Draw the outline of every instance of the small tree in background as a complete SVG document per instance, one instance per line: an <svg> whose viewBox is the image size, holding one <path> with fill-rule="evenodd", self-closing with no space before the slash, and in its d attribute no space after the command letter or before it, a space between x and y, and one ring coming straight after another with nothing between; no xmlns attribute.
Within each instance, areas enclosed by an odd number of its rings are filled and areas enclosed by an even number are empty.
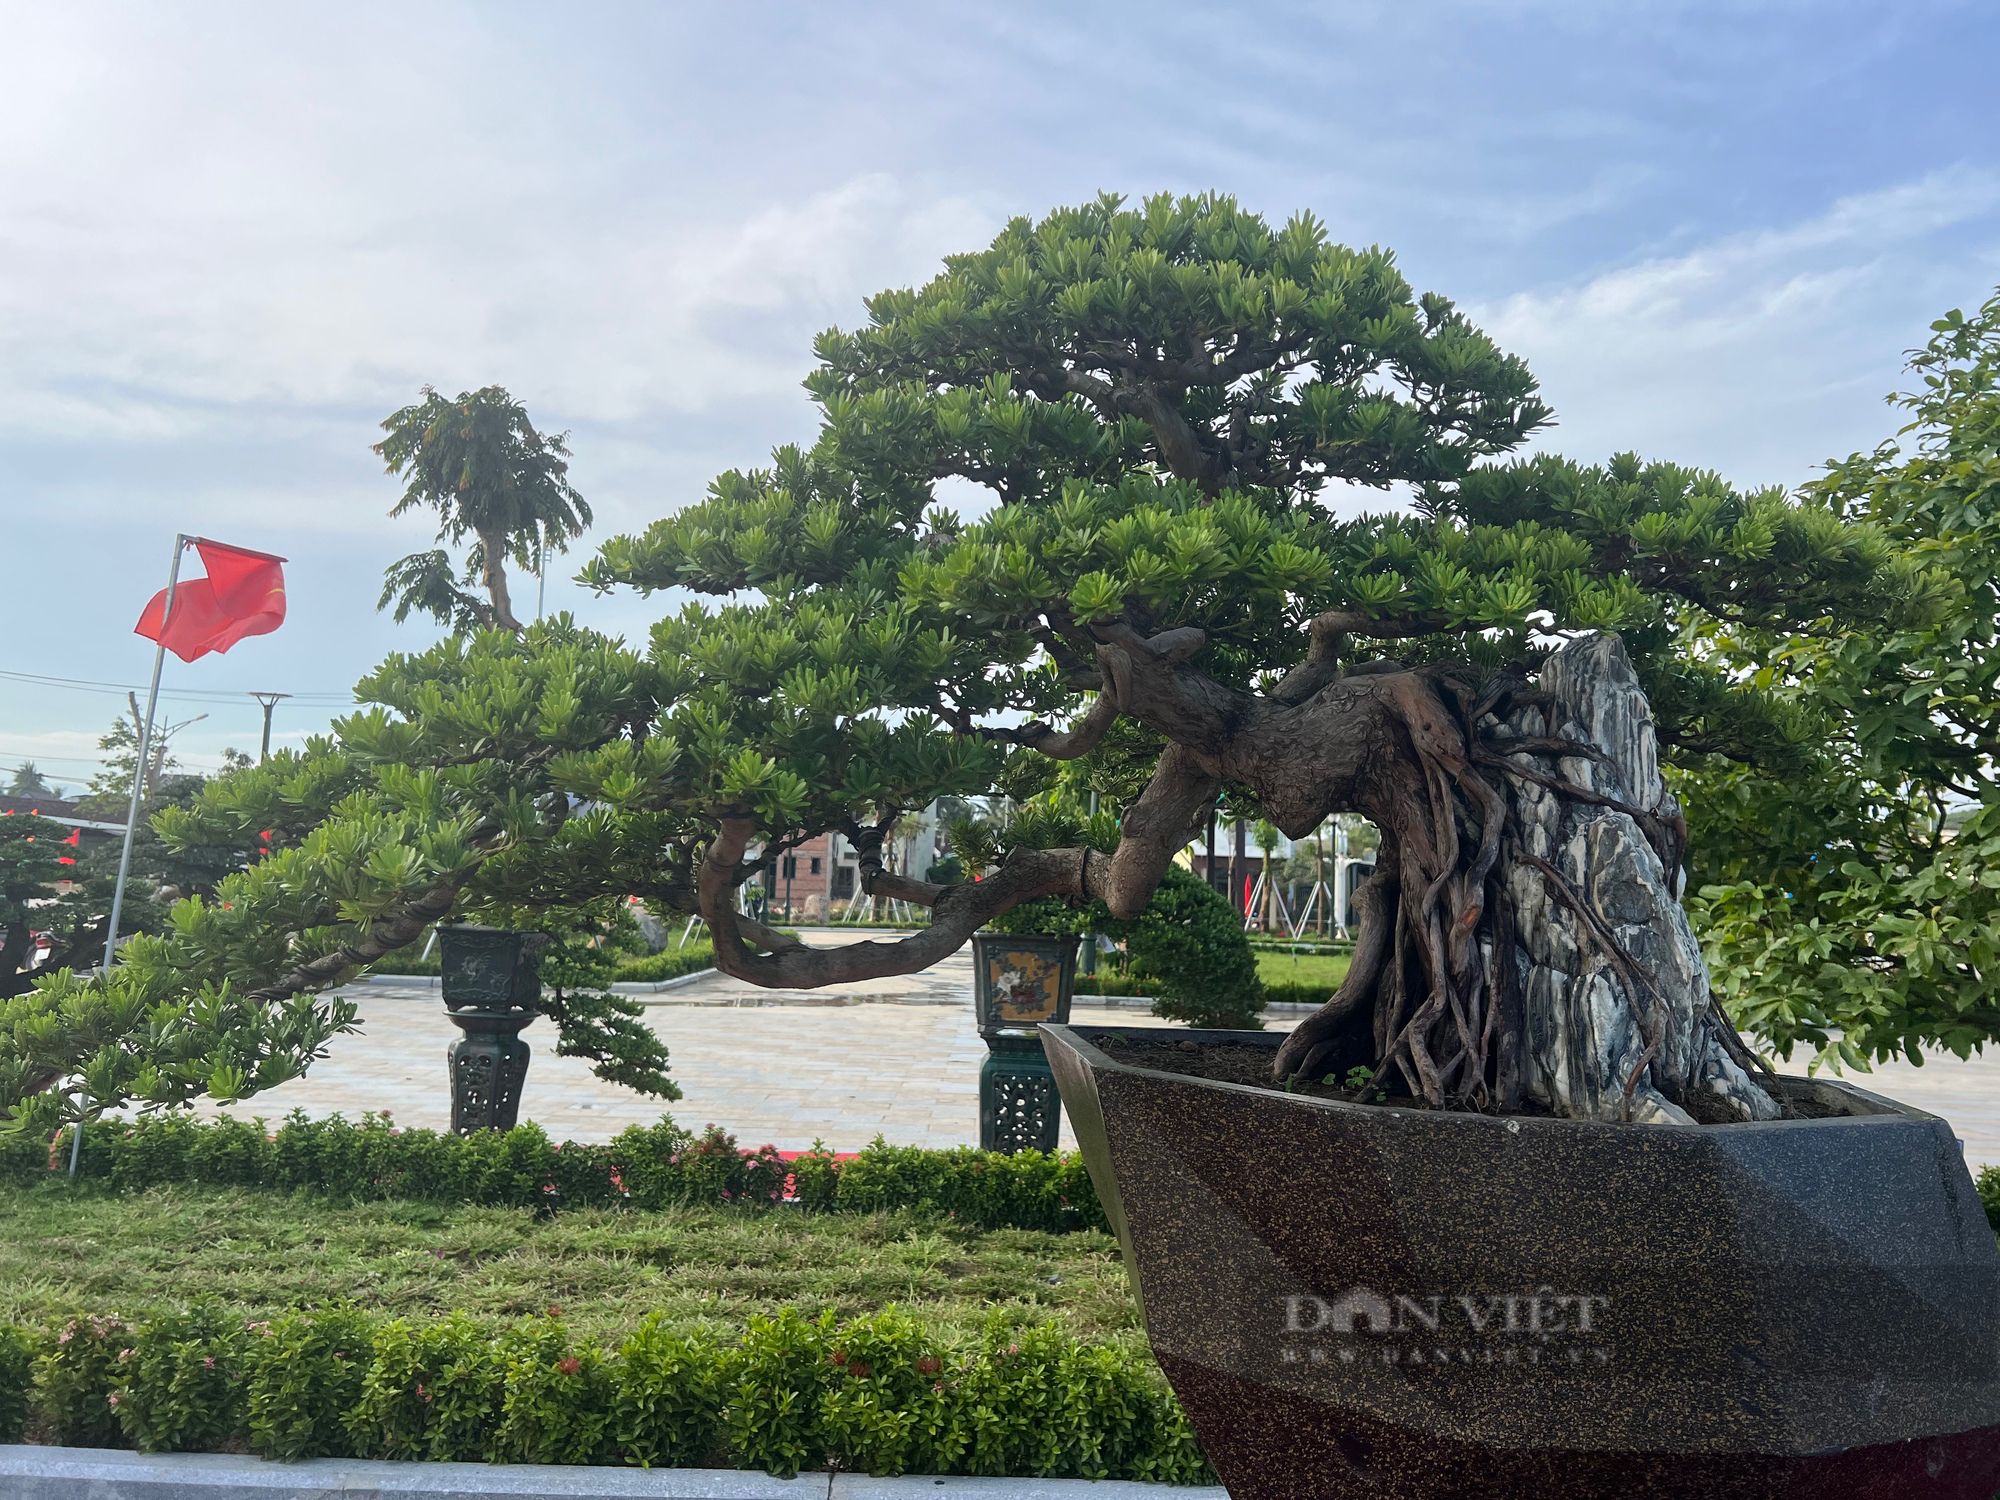
<svg viewBox="0 0 2000 1500"><path fill-rule="evenodd" d="M7 788L8 795L28 797L48 797L54 794L43 774L33 761L23 761L14 771Z"/></svg>
<svg viewBox="0 0 2000 1500"><path fill-rule="evenodd" d="M499 386L489 386L448 400L426 385L422 401L395 412L381 424L388 435L373 449L407 485L391 515L427 508L439 516L438 542L456 545L470 540L461 570L443 548L407 556L388 568L378 609L394 604L397 623L416 611L456 631L497 627L517 631L523 627L513 610L506 569L508 559L524 570L541 568L549 552L561 552L591 524L590 507L567 480L567 434L544 435L533 426L524 407ZM484 599L462 587L461 583L481 589Z"/></svg>

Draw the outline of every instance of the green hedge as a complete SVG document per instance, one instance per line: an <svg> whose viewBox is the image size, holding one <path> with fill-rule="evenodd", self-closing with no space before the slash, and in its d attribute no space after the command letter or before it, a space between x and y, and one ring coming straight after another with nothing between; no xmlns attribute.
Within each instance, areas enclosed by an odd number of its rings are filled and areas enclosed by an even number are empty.
<svg viewBox="0 0 2000 1500"><path fill-rule="evenodd" d="M310 1191L350 1199L414 1199L542 1208L625 1205L649 1209L684 1203L768 1206L785 1197L788 1178L796 1203L810 1211L867 1211L925 1207L981 1229L1016 1228L1061 1232L1107 1225L1079 1155L926 1149L876 1143L845 1161L819 1149L788 1162L769 1145L748 1153L716 1126L697 1136L665 1117L653 1126L629 1128L608 1145L555 1144L533 1123L463 1137L426 1130L396 1130L382 1117L309 1119L297 1111L272 1135L261 1122L226 1119L207 1124L182 1113L103 1121L86 1131L79 1174L125 1191L178 1183ZM7 1177L18 1184L42 1180L68 1167L68 1131L50 1145L0 1134Z"/></svg>
<svg viewBox="0 0 2000 1500"><path fill-rule="evenodd" d="M2000 1167L1988 1166L1981 1170L1976 1179L1976 1188L1990 1225L2000 1234Z"/></svg>
<svg viewBox="0 0 2000 1500"><path fill-rule="evenodd" d="M656 982L713 967L713 944L704 937L678 948L670 947L657 953L625 960L619 964L612 982ZM406 951L389 955L369 966L368 972L383 975L408 976L438 976L442 969L435 949L427 959L412 951Z"/></svg>
<svg viewBox="0 0 2000 1500"><path fill-rule="evenodd" d="M1158 985L1150 979L1136 979L1129 975L1104 974L1092 976L1078 975L1074 983L1074 993L1078 995L1141 996L1150 994ZM1267 980L1261 985L1264 1003L1304 1003L1316 1006L1324 1004L1334 992L1334 986L1294 982L1272 982Z"/></svg>
<svg viewBox="0 0 2000 1500"><path fill-rule="evenodd" d="M668 948L645 957L628 960L620 965L615 976L615 982L657 982L708 969L713 967L713 945L708 939L692 941L680 948Z"/></svg>
<svg viewBox="0 0 2000 1500"><path fill-rule="evenodd" d="M1180 1408L1145 1357L1078 1341L1060 1324L1012 1328L996 1317L975 1344L953 1344L894 1307L841 1325L792 1310L756 1319L732 1345L645 1319L615 1352L573 1341L554 1307L548 1315L496 1326L464 1316L383 1319L348 1306L303 1310L246 1325L205 1301L140 1317L80 1316L41 1336L0 1325L0 1425L0 1441L18 1440L23 1414L35 1413L54 1442L161 1452L250 1450L276 1460L328 1457L561 1464L744 1467L786 1475L827 1466L882 1475L906 1472L1213 1482Z"/></svg>

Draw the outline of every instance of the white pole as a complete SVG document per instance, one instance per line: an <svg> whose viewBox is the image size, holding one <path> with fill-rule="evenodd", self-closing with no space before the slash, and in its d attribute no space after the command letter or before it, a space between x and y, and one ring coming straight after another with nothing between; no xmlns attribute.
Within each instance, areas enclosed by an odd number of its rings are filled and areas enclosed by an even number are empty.
<svg viewBox="0 0 2000 1500"><path fill-rule="evenodd" d="M107 988L114 957L125 887L128 878L140 805L146 776L153 724L166 649L164 638L171 619L182 555L189 539L183 534L176 534L161 623L161 641L157 647L143 725L137 726L138 742L127 821L110 914L102 976ZM88 1095L80 1099L79 1116L73 1136L69 1175L73 1179L77 1175Z"/></svg>

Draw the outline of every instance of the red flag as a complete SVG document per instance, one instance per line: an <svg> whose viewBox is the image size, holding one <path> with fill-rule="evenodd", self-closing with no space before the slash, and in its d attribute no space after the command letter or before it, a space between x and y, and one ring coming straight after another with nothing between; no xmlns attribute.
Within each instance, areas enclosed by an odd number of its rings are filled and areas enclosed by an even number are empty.
<svg viewBox="0 0 2000 1500"><path fill-rule="evenodd" d="M156 593L135 627L135 632L160 642L187 663L211 652L224 652L244 637L273 632L285 619L286 604L281 557L199 539L195 543L207 570L207 578L180 581L175 590L172 617L162 626L167 591Z"/></svg>

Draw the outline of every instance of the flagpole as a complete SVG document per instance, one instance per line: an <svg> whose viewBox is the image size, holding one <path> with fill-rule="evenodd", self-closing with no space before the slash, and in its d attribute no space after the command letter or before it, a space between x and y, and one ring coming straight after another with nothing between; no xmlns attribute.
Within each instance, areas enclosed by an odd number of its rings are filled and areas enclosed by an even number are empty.
<svg viewBox="0 0 2000 1500"><path fill-rule="evenodd" d="M166 625L171 619L182 556L190 538L176 534L162 616L161 637L152 674L143 725L138 727L137 753L120 862L115 883L102 971L107 988L112 968L123 901L133 851L136 827L146 775L151 737L166 650ZM73 1136L69 1176L74 1179L78 1169L85 1111L82 1106Z"/></svg>

